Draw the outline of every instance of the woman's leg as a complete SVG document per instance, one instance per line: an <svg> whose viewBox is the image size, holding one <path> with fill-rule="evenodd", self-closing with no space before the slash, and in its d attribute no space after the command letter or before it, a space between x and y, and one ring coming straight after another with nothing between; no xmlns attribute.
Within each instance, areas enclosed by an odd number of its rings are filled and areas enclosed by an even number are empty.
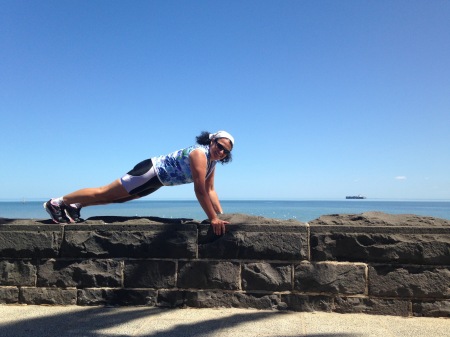
<svg viewBox="0 0 450 337"><path fill-rule="evenodd" d="M118 179L111 183L111 184L100 187L94 188L87 188L79 190L64 196L63 200L66 205L75 204L79 204L83 207L89 206L106 204L114 202L123 199L127 199L131 197L127 191L122 185L120 179Z"/></svg>
<svg viewBox="0 0 450 337"><path fill-rule="evenodd" d="M80 215L80 209L83 207L113 203L121 203L142 197L151 193L163 186L159 180L153 167L151 160L147 159L138 164L129 172L120 179L115 180L111 184L95 188L85 188L66 195L64 197L51 199L44 204L44 208L48 212L55 223L71 222L77 222L81 220Z"/></svg>

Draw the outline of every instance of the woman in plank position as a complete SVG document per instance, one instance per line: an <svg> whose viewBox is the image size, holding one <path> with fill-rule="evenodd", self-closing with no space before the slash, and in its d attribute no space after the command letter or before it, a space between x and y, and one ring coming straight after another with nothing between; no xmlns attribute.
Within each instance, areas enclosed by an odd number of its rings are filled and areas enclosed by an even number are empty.
<svg viewBox="0 0 450 337"><path fill-rule="evenodd" d="M195 194L201 206L205 212L213 228L213 232L217 235L225 234L225 225L230 223L218 218L218 213L222 215L223 211L214 187L215 166L218 161L224 164L231 161L231 154L234 144L234 139L227 131L219 131L213 134L204 131L196 138L197 144L174 152L167 155L147 159L139 163L130 171L120 178L105 186L93 188L85 188L58 198L53 198L44 203L44 207L55 223L81 222L80 211L82 207L114 203L120 203L140 198L154 192L163 186L171 186L185 184L193 182Z"/></svg>

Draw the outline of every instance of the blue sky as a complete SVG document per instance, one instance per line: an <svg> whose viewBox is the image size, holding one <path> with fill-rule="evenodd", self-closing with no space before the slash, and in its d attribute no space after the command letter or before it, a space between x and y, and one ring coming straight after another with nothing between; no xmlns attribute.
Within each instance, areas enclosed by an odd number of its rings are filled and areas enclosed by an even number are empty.
<svg viewBox="0 0 450 337"><path fill-rule="evenodd" d="M80 188L104 185L123 175L139 161L191 145L201 131L228 130L236 139L232 164L217 167L216 188L221 199L341 199L350 194L362 194L372 199L450 199L450 1L350 1L161 1L36 1L2 0L0 12L0 114L2 122L0 161L0 200L45 199L66 194ZM193 185L162 188L149 199L194 199Z"/></svg>

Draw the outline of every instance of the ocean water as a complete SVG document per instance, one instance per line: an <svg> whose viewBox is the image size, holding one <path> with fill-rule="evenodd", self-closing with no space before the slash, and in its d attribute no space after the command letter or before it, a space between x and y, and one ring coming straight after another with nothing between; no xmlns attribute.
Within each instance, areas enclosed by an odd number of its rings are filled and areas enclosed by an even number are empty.
<svg viewBox="0 0 450 337"><path fill-rule="evenodd" d="M278 201L261 200L255 201L223 200L221 203L225 213L240 213L278 219L296 219L302 222L307 222L328 214L357 214L369 211L378 211L391 214L413 214L436 217L450 220L450 201L376 201L364 199L366 200L304 201ZM105 216L109 215L122 216L150 216L170 218L186 218L198 220L203 220L207 217L196 200L182 201L157 201L141 200L126 203L87 207L82 210L81 214L84 219L94 216ZM49 219L48 215L43 208L43 201L34 201L30 202L0 202L0 218L31 219Z"/></svg>

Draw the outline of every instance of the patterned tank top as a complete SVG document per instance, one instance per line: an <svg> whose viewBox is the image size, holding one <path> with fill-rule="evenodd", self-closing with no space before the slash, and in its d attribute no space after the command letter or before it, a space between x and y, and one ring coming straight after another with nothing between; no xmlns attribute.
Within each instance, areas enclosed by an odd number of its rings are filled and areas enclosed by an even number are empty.
<svg viewBox="0 0 450 337"><path fill-rule="evenodd" d="M206 175L205 179L209 177L213 171L217 161L210 162L209 145L194 145L187 148L176 151L167 155L151 158L153 165L154 166L158 177L162 184L166 186L172 186L190 183L193 182L192 172L191 172L189 156L192 151L198 149L202 151L206 155L207 161Z"/></svg>

